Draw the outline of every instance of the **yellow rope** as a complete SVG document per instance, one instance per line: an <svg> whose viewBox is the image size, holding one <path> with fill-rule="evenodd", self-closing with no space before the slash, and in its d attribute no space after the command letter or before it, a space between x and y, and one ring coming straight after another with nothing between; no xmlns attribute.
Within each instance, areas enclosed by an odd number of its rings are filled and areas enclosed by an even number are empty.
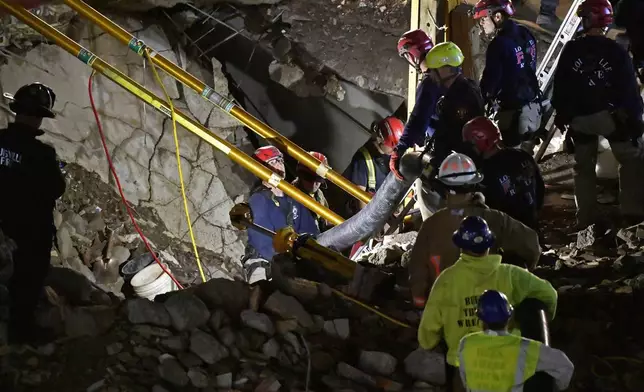
<svg viewBox="0 0 644 392"><path fill-rule="evenodd" d="M145 50L145 55L151 66L155 78L162 90L166 99L171 112L171 116L175 146L176 156L183 202L189 233L196 259L198 268L202 281L206 283L206 278L201 263L192 227L185 187L181 164L179 138L178 138L176 121L174 105L156 69L156 65L151 60L148 50Z"/></svg>
<svg viewBox="0 0 644 392"><path fill-rule="evenodd" d="M350 296L335 288L329 287L333 293L360 306L377 315L399 326L406 328L412 328L411 325L405 323L395 319L381 312L373 307ZM318 286L322 283L310 281L314 286Z"/></svg>

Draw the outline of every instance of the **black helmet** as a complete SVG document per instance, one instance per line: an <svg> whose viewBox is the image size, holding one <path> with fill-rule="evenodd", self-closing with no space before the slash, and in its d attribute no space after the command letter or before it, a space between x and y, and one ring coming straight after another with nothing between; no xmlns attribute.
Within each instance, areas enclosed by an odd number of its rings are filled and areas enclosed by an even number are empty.
<svg viewBox="0 0 644 392"><path fill-rule="evenodd" d="M41 83L36 82L20 87L14 95L8 93L4 93L4 97L12 101L9 106L14 113L19 114L36 117L54 118L56 114L52 111L55 102L56 96L52 89Z"/></svg>

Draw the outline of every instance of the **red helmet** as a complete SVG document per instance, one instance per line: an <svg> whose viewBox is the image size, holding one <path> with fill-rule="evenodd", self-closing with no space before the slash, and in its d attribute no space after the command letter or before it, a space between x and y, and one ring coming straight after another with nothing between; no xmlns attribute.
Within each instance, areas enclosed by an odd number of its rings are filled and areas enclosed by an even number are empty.
<svg viewBox="0 0 644 392"><path fill-rule="evenodd" d="M498 145L501 140L501 135L499 129L496 124L486 117L482 116L474 118L465 124L462 130L462 133L464 142L473 144L480 153L483 153L489 151L497 145Z"/></svg>
<svg viewBox="0 0 644 392"><path fill-rule="evenodd" d="M310 169L302 164L299 161L296 170L299 176L304 176L309 178L313 181L322 181L323 179ZM309 154L326 165L328 165L328 161L327 157L323 154L319 152L314 151L310 151Z"/></svg>
<svg viewBox="0 0 644 392"><path fill-rule="evenodd" d="M393 116L389 116L378 122L375 126L375 131L385 146L392 148L396 147L403 133L404 129L404 123L399 119Z"/></svg>
<svg viewBox="0 0 644 392"><path fill-rule="evenodd" d="M614 19L613 8L611 4L608 0L584 0L577 10L577 15L581 18L584 29L597 28L607 28L612 24Z"/></svg>
<svg viewBox="0 0 644 392"><path fill-rule="evenodd" d="M283 159L283 155L280 150L273 146L265 146L259 148L253 153L253 157L258 160L265 163L269 163L276 159Z"/></svg>
<svg viewBox="0 0 644 392"><path fill-rule="evenodd" d="M411 30L403 34L399 40L397 45L397 49L400 56L406 59L412 66L417 67L434 45L432 40L422 29L417 29L415 30Z"/></svg>
<svg viewBox="0 0 644 392"><path fill-rule="evenodd" d="M494 13L498 12L502 12L510 16L514 15L515 11L513 4L511 0L480 0L475 4L473 12L473 19L478 19L482 18L486 16L493 16Z"/></svg>

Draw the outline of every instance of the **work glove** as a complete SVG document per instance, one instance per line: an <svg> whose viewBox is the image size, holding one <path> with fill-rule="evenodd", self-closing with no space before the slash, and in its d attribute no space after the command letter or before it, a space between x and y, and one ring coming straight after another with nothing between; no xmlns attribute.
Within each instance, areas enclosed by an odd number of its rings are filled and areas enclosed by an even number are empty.
<svg viewBox="0 0 644 392"><path fill-rule="evenodd" d="M390 156L389 165L390 170L396 177L397 178L401 181L405 179L399 171L399 164L400 156L398 150L396 148Z"/></svg>

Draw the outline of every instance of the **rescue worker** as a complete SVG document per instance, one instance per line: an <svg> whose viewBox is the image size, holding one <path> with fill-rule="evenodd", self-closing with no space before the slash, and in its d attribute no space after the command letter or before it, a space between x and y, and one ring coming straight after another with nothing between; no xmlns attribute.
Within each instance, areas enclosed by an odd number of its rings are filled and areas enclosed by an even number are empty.
<svg viewBox="0 0 644 392"><path fill-rule="evenodd" d="M277 188L264 181L252 190L248 203L251 209L254 223L274 231L290 225L297 233L317 235L319 231L315 219L310 211ZM253 230L248 230L248 242L243 264L247 280L251 284L261 280L270 280L270 262L275 254L271 237ZM266 146L258 149L254 152L253 157L260 162L266 165L277 174L283 178L285 171L283 154L275 146Z"/></svg>
<svg viewBox="0 0 644 392"><path fill-rule="evenodd" d="M431 163L432 168L426 176L430 178L436 175L435 169L452 151L466 153L461 135L462 128L466 122L475 117L484 115L484 103L478 87L475 82L465 77L462 72L463 54L459 47L452 42L443 42L433 47L425 57L425 65L428 69L429 77L443 89L444 93L439 99L436 105L436 121L431 154L432 158ZM435 201L430 199L428 189L423 189L418 198L419 206L423 220L427 219L437 207Z"/></svg>
<svg viewBox="0 0 644 392"><path fill-rule="evenodd" d="M313 198L318 203L328 208L329 205L321 188L326 186L325 180L314 172L304 165L298 162L296 169L297 177L293 182L296 187ZM321 232L325 231L331 227L330 223L320 216L316 214L316 221L319 231ZM310 151L309 154L326 165L328 165L328 160L326 156L320 152Z"/></svg>
<svg viewBox="0 0 644 392"><path fill-rule="evenodd" d="M620 191L619 198L621 210L625 224L635 224L644 220L644 181L640 178L644 161L644 143L642 136L644 125L642 118L644 107L629 54L613 40L606 37L605 33L613 20L613 10L609 0L585 0L579 7L577 13L581 19L583 35L567 43L562 52L554 78L552 105L556 111L555 124L562 130L567 129L574 145L575 164L574 172L575 199L577 207L577 222L580 229L597 222L596 209L596 168L599 134L607 139L614 155L619 164Z"/></svg>
<svg viewBox="0 0 644 392"><path fill-rule="evenodd" d="M427 54L434 45L430 37L421 29L405 32L398 41L397 49L399 54L403 58L422 75L416 91L416 102L405 126L401 137L390 159L390 169L398 178L402 178L399 169L399 159L409 148L413 148L415 145L424 146L427 139L433 135L434 131L431 122L432 118L435 114L436 104L440 96L444 94L443 90L427 73L428 69L424 60Z"/></svg>
<svg viewBox="0 0 644 392"><path fill-rule="evenodd" d="M478 117L469 121L463 128L463 140L471 145L472 150L478 159L477 166L484 176L482 183L482 192L489 207L506 213L532 229L537 230L538 224L538 216L543 204L545 188L539 167L534 160L527 152L517 149L502 147L501 134L496 124L486 117Z"/></svg>
<svg viewBox="0 0 644 392"><path fill-rule="evenodd" d="M440 272L455 263L459 256L459 249L451 241L452 232L459 227L463 218L469 216L479 216L488 221L497 238L496 245L506 252L515 254L532 268L537 265L541 252L538 236L536 232L501 211L490 209L485 205L485 199L481 193L476 192L476 187L483 179L470 157L454 152L444 160L439 169L437 180L444 184L445 189L446 207L438 211L422 223L412 250L409 268L411 292L415 306L423 308L429 291Z"/></svg>
<svg viewBox="0 0 644 392"><path fill-rule="evenodd" d="M529 30L510 19L515 10L511 0L481 0L475 5L473 18L478 21L482 34L493 38L487 49L485 66L480 83L481 92L489 108L498 106L497 120L506 147L516 147L533 137L535 132L540 128L541 116L541 94L536 74L537 56L536 39ZM529 142L523 145L529 152L534 148L534 144Z"/></svg>
<svg viewBox="0 0 644 392"><path fill-rule="evenodd" d="M463 390L459 375L455 368L458 367L458 349L461 338L469 333L482 330L476 317L477 299L482 292L489 289L501 291L510 295L509 302L516 305L528 298L533 298L546 304L548 314L552 319L555 315L557 303L557 292L549 282L540 278L523 268L508 264L502 264L501 255L490 254L490 250L495 242L495 236L481 216L467 216L462 222L451 238L453 242L461 252L460 257L453 266L446 268L434 283L422 316L418 332L419 345L424 349L434 349L443 337L448 348L446 361L454 372L448 380L452 379L453 391Z"/></svg>
<svg viewBox="0 0 644 392"><path fill-rule="evenodd" d="M574 371L574 366L565 353L534 340L511 334L508 330L508 324L513 313L513 308L504 293L494 290L486 290L478 299L476 315L482 324L482 331L469 334L461 339L458 350L459 370L462 382L466 390L477 391L500 392L523 390L524 383L537 372L545 372L554 378L558 390L564 390L568 387Z"/></svg>
<svg viewBox="0 0 644 392"><path fill-rule="evenodd" d="M372 129L374 138L358 150L354 156L344 175L347 178L360 188L374 195L383 183L390 170L389 165L389 159L399 141L404 129L404 123L399 119L393 116L388 116L382 120L373 124ZM355 214L366 205L362 202L353 199L349 205L349 211L351 215Z"/></svg>
<svg viewBox="0 0 644 392"><path fill-rule="evenodd" d="M615 24L619 27L626 28L626 34L629 40L629 49L632 54L634 66L641 83L644 84L644 1L640 0L621 0L617 6L615 18Z"/></svg>
<svg viewBox="0 0 644 392"><path fill-rule="evenodd" d="M53 108L56 96L52 89L40 83L33 83L20 87L14 95L5 93L5 97L11 100L9 107L16 114L15 119L6 129L0 130L0 182L4 184L5 190L0 197L0 227L5 234L15 242L17 248L13 256L14 270L9 282L10 309L9 340L17 343L45 339L44 332L35 326L34 314L43 291L43 284L49 270L51 250L56 229L54 225L53 214L55 202L65 191L65 181L59 167L54 148L36 139L45 133L40 128L44 118L55 118Z"/></svg>

